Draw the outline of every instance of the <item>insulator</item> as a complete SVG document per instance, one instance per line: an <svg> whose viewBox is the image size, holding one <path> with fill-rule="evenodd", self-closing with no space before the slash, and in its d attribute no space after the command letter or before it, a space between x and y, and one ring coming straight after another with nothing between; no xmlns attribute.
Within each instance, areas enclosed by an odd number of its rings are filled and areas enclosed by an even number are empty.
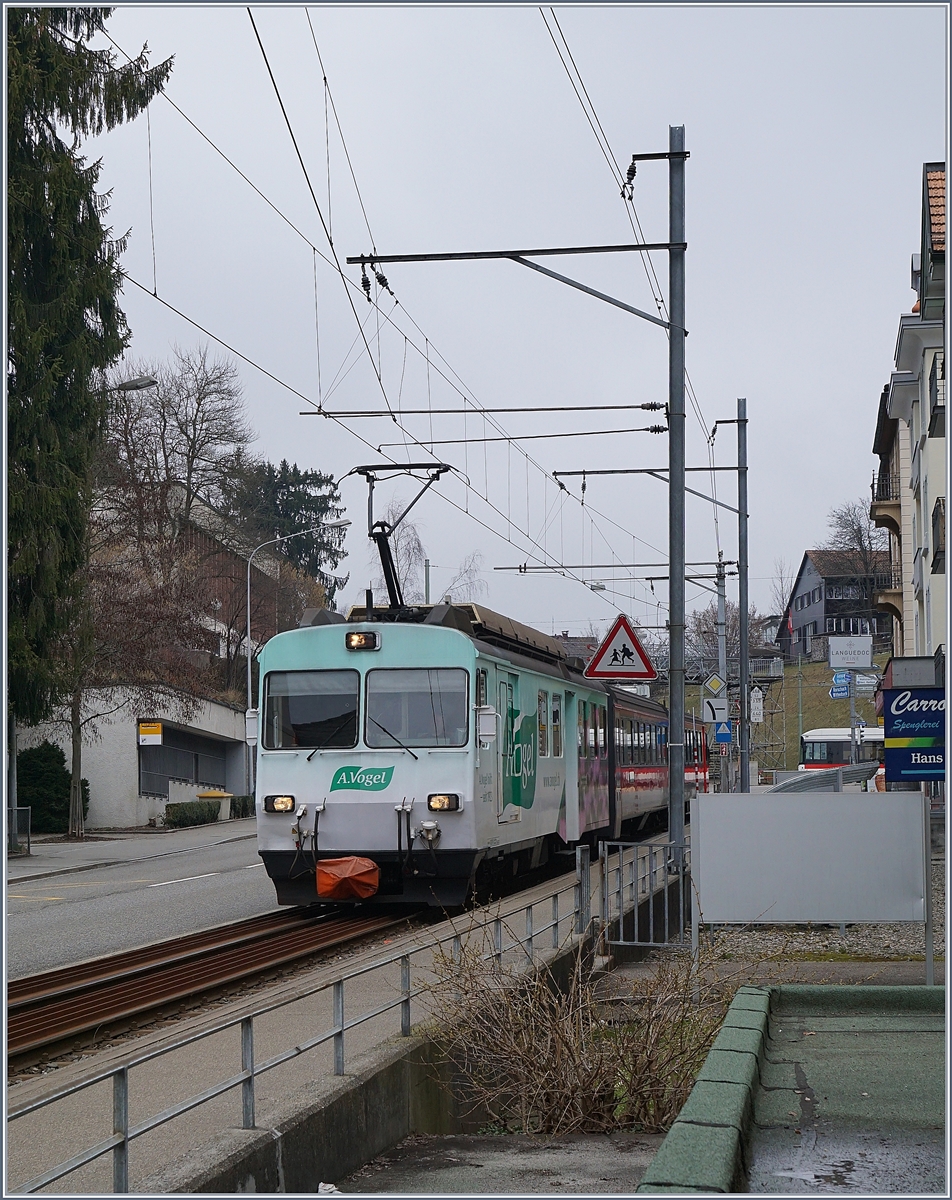
<svg viewBox="0 0 952 1200"><path fill-rule="evenodd" d="M366 273L366 269L362 267L361 285L369 302L371 299L371 288L370 281Z"/></svg>
<svg viewBox="0 0 952 1200"><path fill-rule="evenodd" d="M648 427L648 432L655 434L663 434L668 432L668 427L663 425L653 425Z"/></svg>
<svg viewBox="0 0 952 1200"><path fill-rule="evenodd" d="M647 411L659 411L665 409L665 404L661 402L648 402L640 406L641 409Z"/></svg>
<svg viewBox="0 0 952 1200"><path fill-rule="evenodd" d="M637 169L637 163L634 159L627 169L626 180L629 185L631 185L636 175Z"/></svg>
<svg viewBox="0 0 952 1200"><path fill-rule="evenodd" d="M375 269L374 272L377 283L382 288L389 290L389 285L387 279L380 271Z"/></svg>

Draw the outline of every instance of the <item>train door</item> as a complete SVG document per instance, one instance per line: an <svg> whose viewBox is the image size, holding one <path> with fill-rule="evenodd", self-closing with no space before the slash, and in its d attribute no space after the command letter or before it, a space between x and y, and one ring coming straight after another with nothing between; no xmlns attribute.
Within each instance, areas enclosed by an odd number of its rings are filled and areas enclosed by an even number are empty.
<svg viewBox="0 0 952 1200"><path fill-rule="evenodd" d="M579 766L578 749L578 738L576 693L566 689L562 717L564 729L563 737L566 803L564 840L570 844L578 841L580 834Z"/></svg>
<svg viewBox="0 0 952 1200"><path fill-rule="evenodd" d="M498 702L497 711L499 715L500 733L496 741L498 760L497 818L499 823L507 823L521 820L522 812L521 805L512 802L518 794L519 781L514 777L515 739L515 726L519 701L518 688L518 676L510 673L504 676L500 673L498 685Z"/></svg>

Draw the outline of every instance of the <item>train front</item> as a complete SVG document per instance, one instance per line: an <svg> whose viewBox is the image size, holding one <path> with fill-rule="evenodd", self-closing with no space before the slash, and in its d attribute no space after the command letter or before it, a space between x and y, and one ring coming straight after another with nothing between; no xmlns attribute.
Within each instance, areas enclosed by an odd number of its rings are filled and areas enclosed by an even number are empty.
<svg viewBox="0 0 952 1200"><path fill-rule="evenodd" d="M350 903L400 903L451 906L463 904L477 861L474 805L476 751L472 685L476 655L472 640L454 629L370 622L305 628L279 634L267 643L260 658L259 731L257 756L256 805L259 853L274 884L279 904Z"/></svg>

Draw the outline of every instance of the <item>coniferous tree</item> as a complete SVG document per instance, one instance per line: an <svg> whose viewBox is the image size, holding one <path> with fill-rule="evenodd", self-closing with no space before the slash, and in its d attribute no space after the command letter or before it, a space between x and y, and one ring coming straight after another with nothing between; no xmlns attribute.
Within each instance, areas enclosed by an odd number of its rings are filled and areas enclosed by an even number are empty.
<svg viewBox="0 0 952 1200"><path fill-rule="evenodd" d="M100 162L88 163L79 151L80 141L135 117L162 88L171 71L172 59L150 69L145 48L133 62L119 66L110 50L91 50L87 43L104 28L112 8L9 8L8 15L8 694L13 713L31 723L46 717L59 694L51 648L60 630L60 605L83 562L91 464L102 417L104 391L97 375L120 357L131 336L117 300L123 276L118 262L126 241L104 226L108 197L96 191Z"/></svg>

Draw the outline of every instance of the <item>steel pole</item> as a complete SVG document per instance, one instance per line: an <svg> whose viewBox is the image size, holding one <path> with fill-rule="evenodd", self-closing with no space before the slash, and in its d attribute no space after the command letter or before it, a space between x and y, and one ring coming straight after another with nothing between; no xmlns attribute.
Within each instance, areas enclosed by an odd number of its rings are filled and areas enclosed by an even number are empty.
<svg viewBox="0 0 952 1200"><path fill-rule="evenodd" d="M726 631L726 574L721 552L717 566L717 631L718 673L724 684L724 695L729 697ZM722 793L731 790L731 778L730 755L720 757L718 763L719 783Z"/></svg>
<svg viewBox="0 0 952 1200"><path fill-rule="evenodd" d="M684 805L685 780L684 761L685 697L685 426L685 250L685 191L684 126L671 126L669 130L669 296L669 518L669 719L668 746L669 784L669 835L678 865L683 861L685 816Z"/></svg>
<svg viewBox="0 0 952 1200"><path fill-rule="evenodd" d="M8 717L7 754L8 752L7 771L8 820L8 840L10 850L15 853L19 853L17 798L16 793L17 771L17 753L16 716L11 712Z"/></svg>
<svg viewBox="0 0 952 1200"><path fill-rule="evenodd" d="M738 504L738 534L739 616L740 734L740 776L739 789L741 793L750 793L749 712L749 611L748 588L748 520L747 471L747 411L746 399L740 397L737 402Z"/></svg>

